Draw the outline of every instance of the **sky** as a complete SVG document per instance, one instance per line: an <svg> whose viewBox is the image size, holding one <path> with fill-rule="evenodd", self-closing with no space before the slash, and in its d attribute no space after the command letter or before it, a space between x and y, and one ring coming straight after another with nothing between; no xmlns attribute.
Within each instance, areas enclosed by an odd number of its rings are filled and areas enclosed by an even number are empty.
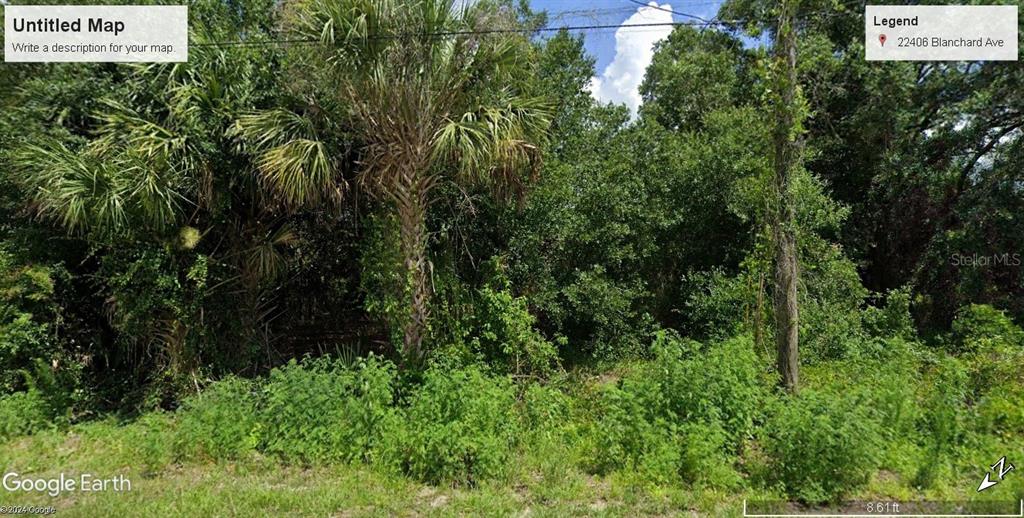
<svg viewBox="0 0 1024 518"><path fill-rule="evenodd" d="M652 58L654 45L669 35L672 26L658 27L628 28L590 30L585 32L585 48L596 60L596 74L590 85L592 95L600 101L626 104L634 115L640 104L638 89L645 70ZM675 11L695 15L707 19L713 18L723 0L674 0L650 1L646 7L627 0L590 0L583 2L576 0L530 0L531 7L536 11L544 10L549 13L549 26L606 25L622 25L684 21L688 19L666 11Z"/></svg>

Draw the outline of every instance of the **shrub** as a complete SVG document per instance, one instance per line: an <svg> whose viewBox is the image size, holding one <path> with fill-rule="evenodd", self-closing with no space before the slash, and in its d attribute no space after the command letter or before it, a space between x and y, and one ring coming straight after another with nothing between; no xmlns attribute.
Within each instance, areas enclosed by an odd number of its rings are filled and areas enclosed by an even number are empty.
<svg viewBox="0 0 1024 518"><path fill-rule="evenodd" d="M865 340L865 344L877 348L869 354L864 354L868 349L863 349L858 357L840 362L836 361L823 364L805 370L805 380L819 392L838 399L856 398L869 417L877 423L884 443L878 450L879 466L889 470L913 475L917 460L907 453L916 450L920 438L917 426L921 415L921 406L917 400L920 381L917 375L920 364L911 345L900 338L876 339Z"/></svg>
<svg viewBox="0 0 1024 518"><path fill-rule="evenodd" d="M666 420L679 423L694 421L720 424L730 443L734 445L752 432L755 417L767 394L759 367L761 363L754 352L754 347L749 337L742 336L730 339L703 349L696 342L668 339L654 345L655 359L641 375L654 380L663 402ZM662 402L648 402L651 407L658 407Z"/></svg>
<svg viewBox="0 0 1024 518"><path fill-rule="evenodd" d="M806 388L797 396L783 400L765 425L763 445L769 458L770 477L783 485L787 494L806 502L816 503L835 500L867 483L877 464L877 449L880 444L879 425L859 399L826 395Z"/></svg>
<svg viewBox="0 0 1024 518"><path fill-rule="evenodd" d="M702 351L700 343L683 340L672 332L657 332L652 348L655 358L633 374L624 377L617 386L605 388L601 395L598 412L600 416L593 427L593 469L601 473L624 468L638 471L647 478L662 482L680 477L691 482L703 481L698 472L717 462L727 471L716 472L727 486L735 481L735 474L728 476L729 454L753 428L755 414L766 396L750 341L744 338L732 339Z"/></svg>
<svg viewBox="0 0 1024 518"><path fill-rule="evenodd" d="M939 477L943 469L948 463L948 458L954 447L963 442L965 433L964 414L969 373L963 363L954 357L947 357L941 361L935 370L930 373L924 385L930 389L925 397L921 419L919 425L924 437L924 455L914 479L914 484L919 487L931 487Z"/></svg>
<svg viewBox="0 0 1024 518"><path fill-rule="evenodd" d="M571 400L569 396L557 388L550 385L542 385L538 383L530 383L523 394L523 401L522 406L527 428L535 435L544 435L550 437L556 434L558 430L564 427L571 418Z"/></svg>
<svg viewBox="0 0 1024 518"><path fill-rule="evenodd" d="M1020 404L1024 399L1024 385L1016 384L1008 386L1004 386L990 392L978 402L976 409L978 416L978 429L983 432L1010 438L1024 437L1024 404Z"/></svg>
<svg viewBox="0 0 1024 518"><path fill-rule="evenodd" d="M60 357L57 346L55 325L63 321L55 301L55 281L67 273L63 268L32 265L19 265L14 255L0 247L0 394L25 389L23 371L35 368L37 362L42 361L48 366L55 357Z"/></svg>
<svg viewBox="0 0 1024 518"><path fill-rule="evenodd" d="M48 324L37 323L29 313L19 313L6 322L1 318L5 308L0 307L0 392L7 392L24 388L23 384L19 382L24 378L20 371L32 365L33 361L46 355L46 350L50 349Z"/></svg>
<svg viewBox="0 0 1024 518"><path fill-rule="evenodd" d="M972 402L992 392L1005 392L1019 386L1024 386L1024 370L1020 369L1024 362L1024 348L1003 342L989 342L983 347L960 357L968 371L968 381L967 390Z"/></svg>
<svg viewBox="0 0 1024 518"><path fill-rule="evenodd" d="M606 386L601 394L598 411L600 416L591 429L593 440L592 469L599 473L604 473L625 468L642 471L650 478L663 481L672 476L679 461L678 450L675 446L675 423L667 413L662 388L657 381L645 376L632 376L622 380L619 386Z"/></svg>
<svg viewBox="0 0 1024 518"><path fill-rule="evenodd" d="M848 358L856 354L862 341L860 313L859 309L850 307L844 302L810 300L801 303L800 310L801 362L811 364Z"/></svg>
<svg viewBox="0 0 1024 518"><path fill-rule="evenodd" d="M418 479L430 483L448 482L458 484L474 485L481 480L498 476L504 472L516 441L519 428L513 387L509 379L489 377L474 366L462 369L447 371L432 369L426 372L423 385L411 395L410 403L404 414L403 426L390 429L385 439L386 464Z"/></svg>
<svg viewBox="0 0 1024 518"><path fill-rule="evenodd" d="M593 442L593 469L601 474L617 470L634 471L647 481L662 483L687 482L706 486L731 487L740 482L739 474L731 467L734 461L728 435L717 421L699 421L679 422L668 419L663 400L659 405L658 396L644 398L643 394L656 394L657 382L643 376L624 380L622 387L608 387L603 395L601 417L592 430Z"/></svg>
<svg viewBox="0 0 1024 518"><path fill-rule="evenodd" d="M903 363L907 360L913 359L917 353L918 344L898 336L892 337L869 337L859 340L849 348L852 353L849 359L861 362L881 361L899 363Z"/></svg>
<svg viewBox="0 0 1024 518"><path fill-rule="evenodd" d="M257 401L253 384L245 380L231 377L214 383L200 394L184 401L177 414L178 422L176 438L177 450L185 457L203 456L215 460L238 458L254 450L259 442L260 426L257 417Z"/></svg>
<svg viewBox="0 0 1024 518"><path fill-rule="evenodd" d="M910 341L916 334L910 310L910 292L908 288L904 288L897 290L891 290L886 294L884 307L867 306L862 313L862 318L865 330L871 336L879 338L899 338Z"/></svg>
<svg viewBox="0 0 1024 518"><path fill-rule="evenodd" d="M586 464L582 457L592 451L588 432L589 417L587 405L590 401L585 395L572 393L573 388L583 388L573 383L563 383L565 378L557 377L546 384L528 383L521 391L521 413L526 429L518 446L517 464L511 476L518 480L527 480L531 488L538 490L538 498L561 498L567 489L580 480L579 466Z"/></svg>
<svg viewBox="0 0 1024 518"><path fill-rule="evenodd" d="M698 337L716 339L724 339L739 331L745 319L744 310L756 312L756 308L748 308L753 304L746 302L756 298L756 279L752 280L752 274L745 272L736 276L729 276L717 269L709 272L697 272L688 274L685 278L692 291L685 303L687 314Z"/></svg>
<svg viewBox="0 0 1024 518"><path fill-rule="evenodd" d="M172 414L157 411L145 414L136 421L124 427L122 441L132 456L132 462L142 467L146 472L151 473L157 472L172 462L178 457L176 443L179 443L180 437L177 433L176 428L177 421L172 418Z"/></svg>
<svg viewBox="0 0 1024 518"><path fill-rule="evenodd" d="M1004 437L1010 439L1024 437L1024 407L1021 403L1024 399L1024 385L1005 386L1002 390L992 391L983 398L976 407L976 411L978 419L978 431Z"/></svg>
<svg viewBox="0 0 1024 518"><path fill-rule="evenodd" d="M21 435L31 434L52 426L50 408L45 399L39 391L31 389L25 392L17 392L0 397L0 440L4 440Z"/></svg>
<svg viewBox="0 0 1024 518"><path fill-rule="evenodd" d="M743 481L733 466L736 458L728 453L728 436L719 424L694 422L685 424L680 431L680 448L679 473L684 481L704 486L728 488L738 486Z"/></svg>
<svg viewBox="0 0 1024 518"><path fill-rule="evenodd" d="M396 217L390 214L384 215L375 214L366 218L366 234L359 258L360 270L360 290L364 295L364 309L377 320L387 323L391 343L398 349L401 345L403 324L408 317L408 313L403 302L408 290L408 280L402 273L402 256L399 247L399 225Z"/></svg>
<svg viewBox="0 0 1024 518"><path fill-rule="evenodd" d="M393 404L396 376L394 364L372 357L351 368L326 358L300 363L292 361L284 367L272 371L263 389L264 404L260 416L263 431L261 445L266 452L278 455L286 459L314 463L337 461L371 461L383 434L397 423Z"/></svg>
<svg viewBox="0 0 1024 518"><path fill-rule="evenodd" d="M917 373L917 366L910 362L896 358L877 363L858 362L862 369L869 369L873 371L869 375L861 374L858 390L863 391L870 402L872 413L880 423L887 439L896 440L913 434L916 420L920 413L916 399L917 382L908 375ZM896 339L888 342L898 348L901 341Z"/></svg>
<svg viewBox="0 0 1024 518"><path fill-rule="evenodd" d="M952 325L953 347L954 352L972 352L989 348L998 343L1008 344L1019 347L1024 347L1024 332L1003 312L987 305L972 305L959 309Z"/></svg>
<svg viewBox="0 0 1024 518"><path fill-rule="evenodd" d="M802 362L807 363L844 358L850 354L850 346L855 345L862 334L861 306L869 291L863 286L855 263L844 256L840 247L829 242L813 232L801 234L800 244L801 270L800 310L800 354ZM810 190L812 203L804 209L816 214L811 219L823 218L829 220L844 213L847 209L837 206L822 193L820 184L813 181L805 184ZM822 205L815 207L819 200Z"/></svg>
<svg viewBox="0 0 1024 518"><path fill-rule="evenodd" d="M554 344L545 339L534 327L536 319L527 309L525 297L514 297L510 292L506 280L498 290L487 285L479 291L480 302L476 307L475 326L477 334L472 341L473 348L489 360L489 364L494 365L509 373L521 374L526 373L544 376L549 375L558 362L558 352Z"/></svg>

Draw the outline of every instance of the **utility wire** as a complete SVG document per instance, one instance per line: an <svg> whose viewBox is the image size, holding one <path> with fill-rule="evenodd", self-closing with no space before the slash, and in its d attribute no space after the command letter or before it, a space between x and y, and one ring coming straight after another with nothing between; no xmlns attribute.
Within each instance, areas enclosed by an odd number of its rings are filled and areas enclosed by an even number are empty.
<svg viewBox="0 0 1024 518"><path fill-rule="evenodd" d="M460 36L506 34L529 34L565 31L583 31L634 28L638 29L675 26L689 26L704 27L715 26L727 28L743 24L745 20L729 20L707 19L693 14L681 12L657 6L650 6L638 0L627 0L633 3L646 7L693 19L695 21L681 21L623 24L568 25L555 27L527 28L510 28L475 30L446 31L415 33L380 34L366 37L367 40L384 40L426 38L440 38ZM321 41L316 38L299 38L295 39L271 39L263 40L190 43L190 47L255 46L289 44L312 44ZM829 16L849 13L831 11L818 13L818 16Z"/></svg>
<svg viewBox="0 0 1024 518"><path fill-rule="evenodd" d="M686 22L654 22L650 23L579 25L573 26L543 27L534 29L526 28L511 28L495 29L414 33L381 34L367 37L368 40L383 40L425 38L436 37L440 38L458 36L504 34L527 34L566 31L632 28L645 28L675 26L702 26L706 23ZM245 41L223 42L189 43L191 47L215 46L240 46L257 45L317 43L321 40L314 38L303 38L299 39L276 39Z"/></svg>
<svg viewBox="0 0 1024 518"><path fill-rule="evenodd" d="M649 8L673 14L679 16L693 19L712 24L742 23L744 20L717 20L717 15L709 20L693 14L681 12L661 6L655 5L649 5L639 0L626 0L632 3ZM831 10L811 11L802 14L813 14L817 16L825 17L848 14L851 12L845 12L840 10L830 9ZM836 4L844 9L848 9L862 5L859 0L852 0L842 4Z"/></svg>
<svg viewBox="0 0 1024 518"><path fill-rule="evenodd" d="M671 9L655 5L649 5L639 0L629 0L630 2L644 7L661 11L688 18L694 19L706 24L717 23L713 20L709 20L699 16L687 13L678 12Z"/></svg>

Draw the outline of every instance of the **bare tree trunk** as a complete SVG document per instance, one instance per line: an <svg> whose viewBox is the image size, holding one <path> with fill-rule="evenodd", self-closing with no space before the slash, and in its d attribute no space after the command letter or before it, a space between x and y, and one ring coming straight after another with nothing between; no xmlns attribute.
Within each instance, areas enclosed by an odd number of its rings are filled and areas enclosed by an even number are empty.
<svg viewBox="0 0 1024 518"><path fill-rule="evenodd" d="M426 216L428 203L429 179L422 178L415 167L408 167L403 173L393 195L400 222L400 247L404 262L409 308L409 314L404 326L402 360L403 364L418 363L423 357L422 343L427 331L430 293L429 272L430 265L427 253L427 243Z"/></svg>
<svg viewBox="0 0 1024 518"><path fill-rule="evenodd" d="M798 389L798 329L799 325L798 290L798 266L795 212L790 185L792 176L799 165L800 155L800 144L797 133L799 110L797 102L796 46L794 20L795 0L783 0L781 7L775 46L776 64L776 89L774 144L774 169L775 209L772 219L774 247L775 278L774 297L778 369L783 387L794 394Z"/></svg>
<svg viewBox="0 0 1024 518"><path fill-rule="evenodd" d="M767 357L767 348L764 342L764 311L765 275L763 271L758 271L758 279L755 312L753 320L754 331L755 349L759 354L761 350L764 350Z"/></svg>

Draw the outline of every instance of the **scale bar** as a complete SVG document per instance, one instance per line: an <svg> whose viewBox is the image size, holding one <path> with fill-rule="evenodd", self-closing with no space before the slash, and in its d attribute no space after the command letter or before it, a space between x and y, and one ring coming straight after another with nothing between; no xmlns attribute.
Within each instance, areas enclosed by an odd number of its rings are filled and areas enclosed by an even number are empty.
<svg viewBox="0 0 1024 518"><path fill-rule="evenodd" d="M1024 518L1024 499L1020 500L1020 509L1018 513L1014 514L915 514L907 513L885 514L878 513L858 514L748 514L747 505L747 499L743 499L743 516L746 518L794 518L798 517L811 518L858 518L901 517L930 518Z"/></svg>

